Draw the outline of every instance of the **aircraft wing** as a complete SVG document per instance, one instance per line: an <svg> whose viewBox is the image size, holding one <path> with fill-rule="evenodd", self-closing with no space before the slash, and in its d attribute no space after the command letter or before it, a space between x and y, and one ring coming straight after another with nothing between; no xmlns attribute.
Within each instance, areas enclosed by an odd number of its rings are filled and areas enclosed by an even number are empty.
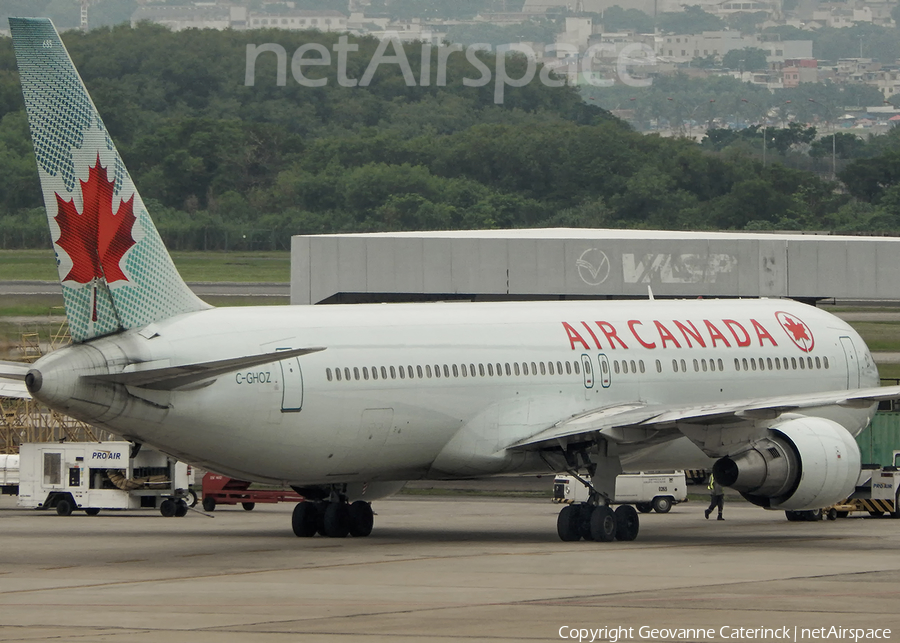
<svg viewBox="0 0 900 643"><path fill-rule="evenodd" d="M116 383L155 390L173 390L185 388L197 383L245 368L261 365L325 350L324 346L281 351L206 362L172 366L155 363L131 364L124 371L119 373L88 375L84 377L90 380Z"/></svg>
<svg viewBox="0 0 900 643"><path fill-rule="evenodd" d="M16 398L21 399L30 399L31 396L26 387L24 381L25 376L31 367L30 363L0 361L0 397Z"/></svg>
<svg viewBox="0 0 900 643"><path fill-rule="evenodd" d="M562 421L510 446L514 450L532 450L551 447L564 447L568 444L597 441L601 439L622 444L633 444L647 441L666 432L679 431L683 428L743 424L751 424L755 421L774 419L785 413L804 409L828 406L841 406L853 408L864 408L880 401L900 398L900 386L891 386L740 400L700 405L665 406L636 403L611 406L589 411Z"/></svg>

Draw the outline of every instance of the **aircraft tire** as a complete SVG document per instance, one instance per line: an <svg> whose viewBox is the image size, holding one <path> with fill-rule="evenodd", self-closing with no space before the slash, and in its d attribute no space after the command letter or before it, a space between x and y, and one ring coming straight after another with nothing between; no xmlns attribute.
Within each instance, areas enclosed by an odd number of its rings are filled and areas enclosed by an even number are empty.
<svg viewBox="0 0 900 643"><path fill-rule="evenodd" d="M642 502L635 504L635 508L641 513L649 513L654 509L651 503Z"/></svg>
<svg viewBox="0 0 900 643"><path fill-rule="evenodd" d="M319 518L319 511L314 503L304 501L297 504L293 510L292 519L292 527L294 534L298 537L312 537L317 533Z"/></svg>
<svg viewBox="0 0 900 643"><path fill-rule="evenodd" d="M324 535L333 538L344 538L348 536L350 528L349 511L349 506L343 502L331 502L327 504L324 515L323 525Z"/></svg>
<svg viewBox="0 0 900 643"><path fill-rule="evenodd" d="M615 509L615 513L616 531L615 535L616 539L622 541L632 541L636 539L639 531L639 517L635 508L630 505L622 505Z"/></svg>
<svg viewBox="0 0 900 643"><path fill-rule="evenodd" d="M358 500L349 505L348 511L349 525L349 535L355 537L366 537L370 535L372 531L374 523L374 513L369 503L362 500Z"/></svg>
<svg viewBox="0 0 900 643"><path fill-rule="evenodd" d="M658 496L653 499L652 503L652 507L655 512L660 513L667 513L671 510L672 506L672 498L665 496Z"/></svg>
<svg viewBox="0 0 900 643"><path fill-rule="evenodd" d="M561 509L558 515L557 524L557 531L561 540L567 542L573 542L581 539L579 520L580 514L579 508L573 505L567 505Z"/></svg>
<svg viewBox="0 0 900 643"><path fill-rule="evenodd" d="M593 540L601 542L610 542L614 540L616 536L617 526L616 515L609 506L601 505L594 508L591 514L590 519L591 533Z"/></svg>
<svg viewBox="0 0 900 643"><path fill-rule="evenodd" d="M160 505L160 512L163 517L174 517L176 512L177 507L174 501L170 499L164 499Z"/></svg>
<svg viewBox="0 0 900 643"><path fill-rule="evenodd" d="M57 515L64 516L68 516L72 514L74 508L72 502L65 498L63 498L58 501L56 505L56 509Z"/></svg>

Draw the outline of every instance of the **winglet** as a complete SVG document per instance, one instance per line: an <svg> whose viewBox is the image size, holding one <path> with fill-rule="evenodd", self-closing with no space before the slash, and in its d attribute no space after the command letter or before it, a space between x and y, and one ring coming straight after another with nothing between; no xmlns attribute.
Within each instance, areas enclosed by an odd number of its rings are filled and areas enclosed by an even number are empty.
<svg viewBox="0 0 900 643"><path fill-rule="evenodd" d="M75 343L144 325L183 313L210 307L195 296L180 277L82 81L52 22L44 18L9 18L10 25L51 234L54 245L70 330Z"/></svg>

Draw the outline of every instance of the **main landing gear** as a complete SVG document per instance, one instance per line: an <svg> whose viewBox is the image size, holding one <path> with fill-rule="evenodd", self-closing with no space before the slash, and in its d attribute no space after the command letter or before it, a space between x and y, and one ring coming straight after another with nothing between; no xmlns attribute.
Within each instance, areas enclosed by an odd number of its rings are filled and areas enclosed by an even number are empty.
<svg viewBox="0 0 900 643"><path fill-rule="evenodd" d="M583 539L590 541L609 542L614 540L627 541L635 540L639 531L639 517L634 507L630 505L621 505L614 510L605 504L593 504L586 502L566 506L560 511L557 521L557 528L560 539L564 541L577 541Z"/></svg>
<svg viewBox="0 0 900 643"><path fill-rule="evenodd" d="M343 497L327 501L306 501L298 503L293 511L292 526L294 534L299 537L311 537L317 534L334 538L344 538L348 536L361 537L369 536L373 527L374 513L369 503L361 500L350 503Z"/></svg>

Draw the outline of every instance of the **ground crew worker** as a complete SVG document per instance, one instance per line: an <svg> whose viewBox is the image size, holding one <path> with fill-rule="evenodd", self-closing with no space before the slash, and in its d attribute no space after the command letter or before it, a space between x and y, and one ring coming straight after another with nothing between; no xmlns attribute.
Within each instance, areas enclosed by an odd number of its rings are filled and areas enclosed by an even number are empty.
<svg viewBox="0 0 900 643"><path fill-rule="evenodd" d="M718 509L718 515L717 520L724 520L723 514L724 502L724 492L722 487L714 477L715 476L711 473L709 478L708 487L711 499L709 507L705 511L705 518L708 519L713 510L717 507Z"/></svg>

